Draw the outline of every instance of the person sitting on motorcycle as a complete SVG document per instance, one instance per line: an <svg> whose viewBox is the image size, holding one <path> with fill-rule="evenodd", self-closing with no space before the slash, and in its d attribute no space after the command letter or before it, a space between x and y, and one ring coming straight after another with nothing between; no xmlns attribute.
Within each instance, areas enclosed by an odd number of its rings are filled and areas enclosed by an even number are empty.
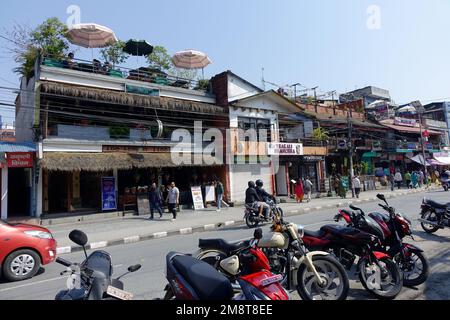
<svg viewBox="0 0 450 320"><path fill-rule="evenodd" d="M264 215L265 219L268 219L269 212L270 210L270 206L266 203L270 200L275 200L274 196L266 192L263 187L263 181L260 179L259 178L256 182L256 190L258 194L258 196L262 199L264 208Z"/></svg>
<svg viewBox="0 0 450 320"><path fill-rule="evenodd" d="M258 194L256 188L255 182L249 180L248 185L248 190L247 188L246 193L245 204L248 205L253 206L256 204L259 210L259 216L261 216L263 212L264 207L267 206L267 205Z"/></svg>

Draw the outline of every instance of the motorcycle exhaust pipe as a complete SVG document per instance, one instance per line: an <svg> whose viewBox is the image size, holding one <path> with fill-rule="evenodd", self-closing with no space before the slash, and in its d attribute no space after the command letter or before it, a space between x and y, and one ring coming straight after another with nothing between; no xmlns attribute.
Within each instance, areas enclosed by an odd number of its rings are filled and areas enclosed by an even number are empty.
<svg viewBox="0 0 450 320"><path fill-rule="evenodd" d="M418 219L416 219L420 222L421 222L435 226L443 228L439 223L430 221L420 218Z"/></svg>

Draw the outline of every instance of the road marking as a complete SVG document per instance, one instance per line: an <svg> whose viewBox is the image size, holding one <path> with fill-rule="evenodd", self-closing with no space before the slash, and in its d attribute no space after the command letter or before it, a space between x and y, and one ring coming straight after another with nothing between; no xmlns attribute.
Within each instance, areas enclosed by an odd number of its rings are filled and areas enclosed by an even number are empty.
<svg viewBox="0 0 450 320"><path fill-rule="evenodd" d="M226 221L225 224L225 226L234 225L235 221Z"/></svg>
<svg viewBox="0 0 450 320"><path fill-rule="evenodd" d="M57 252L55 253L60 254L71 253L71 247L69 246L65 247L58 247L57 250Z"/></svg>
<svg viewBox="0 0 450 320"><path fill-rule="evenodd" d="M188 228L184 228L179 230L180 234L188 234L192 233L192 228L190 227Z"/></svg>
<svg viewBox="0 0 450 320"><path fill-rule="evenodd" d="M155 238L160 238L167 237L167 232L157 232L159 233L154 233L153 236Z"/></svg>
<svg viewBox="0 0 450 320"><path fill-rule="evenodd" d="M102 241L98 242L92 243L90 245L90 249L95 249L100 248L107 247L107 241Z"/></svg>
<svg viewBox="0 0 450 320"><path fill-rule="evenodd" d="M48 282L63 279L68 277L61 276L59 277L53 278L39 281L30 283L17 286L7 288L3 289L0 289L0 292L3 292L20 288L27 287L33 285L44 283Z"/></svg>
<svg viewBox="0 0 450 320"><path fill-rule="evenodd" d="M139 242L140 238L139 236L130 236L132 237L128 237L124 238L124 244L134 243L135 242Z"/></svg>

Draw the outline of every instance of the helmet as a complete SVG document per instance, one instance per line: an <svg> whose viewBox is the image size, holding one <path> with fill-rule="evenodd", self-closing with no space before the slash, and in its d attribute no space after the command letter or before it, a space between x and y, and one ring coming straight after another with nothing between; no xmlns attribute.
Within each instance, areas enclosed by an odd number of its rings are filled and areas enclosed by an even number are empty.
<svg viewBox="0 0 450 320"><path fill-rule="evenodd" d="M251 181L248 182L248 187L251 188L255 188L255 182Z"/></svg>
<svg viewBox="0 0 450 320"><path fill-rule="evenodd" d="M261 187L263 186L263 181L261 179L257 179L259 180L256 180L255 184L256 182L256 186Z"/></svg>

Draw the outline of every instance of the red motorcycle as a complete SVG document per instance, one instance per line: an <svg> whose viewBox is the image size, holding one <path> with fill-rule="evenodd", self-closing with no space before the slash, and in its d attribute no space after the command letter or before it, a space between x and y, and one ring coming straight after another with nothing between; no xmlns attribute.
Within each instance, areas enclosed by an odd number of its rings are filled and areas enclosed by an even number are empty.
<svg viewBox="0 0 450 320"><path fill-rule="evenodd" d="M271 274L270 270L269 261L262 251L255 246L257 239L262 236L262 231L257 229L253 240L244 242L239 245L232 245L220 239L201 240L211 245L219 246L231 254L227 257L212 256L203 255L197 259L189 256L171 253L167 257L167 278L170 284L166 286L166 294L164 299L197 300L289 300L289 295L280 283L283 276Z"/></svg>
<svg viewBox="0 0 450 320"><path fill-rule="evenodd" d="M325 225L317 232L305 230L303 240L306 247L311 250L319 250L327 252L333 252L340 262L349 270L352 268L353 264L357 257L359 258L357 266L357 273L361 282L365 289L380 299L392 299L399 294L403 285L401 270L388 254L383 252L374 250L379 241L378 237L372 234L353 227L347 227L336 225ZM377 227L377 223L368 219L369 223Z"/></svg>
<svg viewBox="0 0 450 320"><path fill-rule="evenodd" d="M426 281L429 271L429 267L428 262L421 249L411 244L405 243L401 240L409 235L412 239L411 221L400 213L397 213L393 207L389 206L384 195L378 193L377 198L385 202L385 204L379 204L388 214L380 212L372 212L366 217L364 212L359 208L353 206L349 206L354 212L341 209L334 219L337 221L344 219L348 226L357 228L363 231L373 234L379 238L380 242L375 245L374 250L383 251L393 258L403 272L403 284L406 286L417 286Z"/></svg>

